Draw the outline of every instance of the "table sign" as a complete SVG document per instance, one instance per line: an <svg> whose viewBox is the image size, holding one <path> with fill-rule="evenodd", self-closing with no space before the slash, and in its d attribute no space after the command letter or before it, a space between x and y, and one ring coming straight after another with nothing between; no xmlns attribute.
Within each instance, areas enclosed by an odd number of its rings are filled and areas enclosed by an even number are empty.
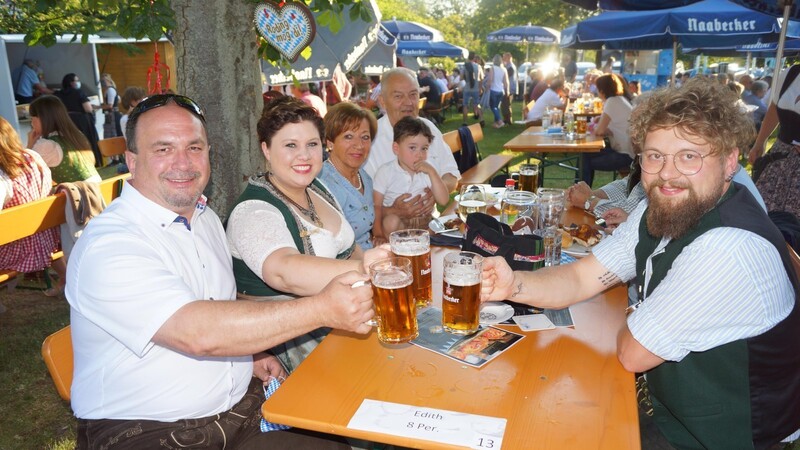
<svg viewBox="0 0 800 450"><path fill-rule="evenodd" d="M500 449L505 431L507 419L462 413L452 411L364 399L348 424L348 428L426 440L476 449Z"/></svg>

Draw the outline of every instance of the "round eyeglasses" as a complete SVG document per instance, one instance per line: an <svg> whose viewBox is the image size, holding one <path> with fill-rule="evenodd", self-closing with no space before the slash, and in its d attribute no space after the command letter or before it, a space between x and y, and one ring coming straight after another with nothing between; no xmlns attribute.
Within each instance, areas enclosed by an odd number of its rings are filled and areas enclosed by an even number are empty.
<svg viewBox="0 0 800 450"><path fill-rule="evenodd" d="M643 172L650 174L656 174L660 173L664 166L667 157L672 157L676 170L684 175L690 176L699 172L702 168L704 158L711 154L703 155L696 151L692 150L683 150L678 152L673 155L666 155L654 150L645 150L639 156L639 163Z"/></svg>

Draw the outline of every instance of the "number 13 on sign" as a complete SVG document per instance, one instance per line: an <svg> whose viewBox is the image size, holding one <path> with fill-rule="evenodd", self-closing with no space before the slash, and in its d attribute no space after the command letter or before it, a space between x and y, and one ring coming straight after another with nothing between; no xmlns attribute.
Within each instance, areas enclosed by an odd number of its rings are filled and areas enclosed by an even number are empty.
<svg viewBox="0 0 800 450"><path fill-rule="evenodd" d="M502 446L502 437L487 435L477 434L476 432L473 442L471 446L472 449L495 449L499 450Z"/></svg>

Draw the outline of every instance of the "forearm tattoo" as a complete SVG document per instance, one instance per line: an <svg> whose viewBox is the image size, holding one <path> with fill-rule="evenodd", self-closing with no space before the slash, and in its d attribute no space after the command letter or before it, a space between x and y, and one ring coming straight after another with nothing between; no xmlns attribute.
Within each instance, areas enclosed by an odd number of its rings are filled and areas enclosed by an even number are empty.
<svg viewBox="0 0 800 450"><path fill-rule="evenodd" d="M604 286L611 286L617 283L619 279L618 278L615 274L610 271L608 271L602 275L598 277L598 279L603 285Z"/></svg>
<svg viewBox="0 0 800 450"><path fill-rule="evenodd" d="M521 282L519 282L516 287L516 290L512 293L511 298L513 298L517 296L517 295L521 293L523 287L523 283Z"/></svg>

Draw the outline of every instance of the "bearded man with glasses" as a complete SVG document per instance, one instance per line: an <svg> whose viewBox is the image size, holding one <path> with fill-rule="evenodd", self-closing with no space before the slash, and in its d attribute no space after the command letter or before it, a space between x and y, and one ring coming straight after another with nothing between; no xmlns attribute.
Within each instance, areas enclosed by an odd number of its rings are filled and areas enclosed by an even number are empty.
<svg viewBox="0 0 800 450"><path fill-rule="evenodd" d="M484 263L482 300L508 299L546 308L562 308L591 297L620 282L636 280L639 287L638 297L628 309L627 323L618 331L618 359L628 371L645 373L655 423L675 448L767 448L781 441L795 439L800 435L800 309L798 305L798 283L784 239L747 189L732 180L737 169L740 149L748 147L754 136L753 123L737 110L735 95L723 86L703 79L692 79L678 89L662 89L647 97L635 110L630 121L632 142L639 159L646 198L614 233L595 247L592 254L572 264L546 268L533 272L512 272L503 258L488 258Z"/></svg>

